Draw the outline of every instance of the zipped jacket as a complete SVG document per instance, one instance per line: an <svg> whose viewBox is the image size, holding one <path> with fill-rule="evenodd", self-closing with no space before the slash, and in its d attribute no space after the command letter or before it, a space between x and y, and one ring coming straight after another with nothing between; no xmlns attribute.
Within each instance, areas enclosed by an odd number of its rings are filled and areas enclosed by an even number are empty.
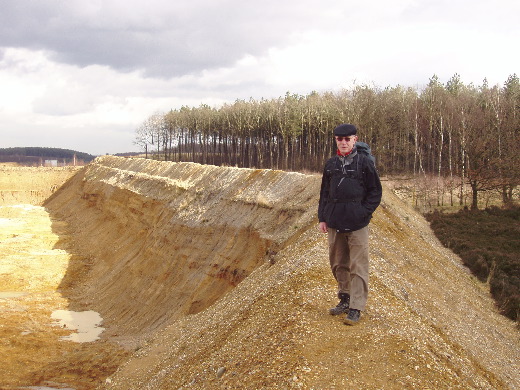
<svg viewBox="0 0 520 390"><path fill-rule="evenodd" d="M382 196L382 189L379 177L373 161L366 155L358 153L355 147L348 156L334 156L326 162L323 173L318 211L319 222L326 222L328 227L335 229L340 232L346 232L358 230L368 225L373 213L380 204Z"/></svg>

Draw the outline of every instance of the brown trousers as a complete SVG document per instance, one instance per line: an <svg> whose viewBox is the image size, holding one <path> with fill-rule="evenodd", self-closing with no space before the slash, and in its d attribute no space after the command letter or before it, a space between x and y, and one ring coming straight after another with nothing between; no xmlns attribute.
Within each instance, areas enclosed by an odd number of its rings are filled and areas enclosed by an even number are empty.
<svg viewBox="0 0 520 390"><path fill-rule="evenodd" d="M369 233L368 226L358 230L346 233L339 233L334 229L328 228L329 258L332 272L338 284L338 293L348 293L350 296L350 308L360 310L364 310L367 301L368 295L369 259L369 248L368 243Z"/></svg>

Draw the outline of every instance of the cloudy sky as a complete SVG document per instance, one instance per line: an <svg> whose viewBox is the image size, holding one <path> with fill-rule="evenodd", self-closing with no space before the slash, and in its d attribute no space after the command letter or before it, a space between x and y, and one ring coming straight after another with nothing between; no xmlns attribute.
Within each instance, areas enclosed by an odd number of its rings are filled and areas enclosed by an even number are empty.
<svg viewBox="0 0 520 390"><path fill-rule="evenodd" d="M152 114L186 106L210 105L215 106L238 99L276 98L288 92L306 95L312 91L334 91L365 83L382 87L399 85L423 87L435 73L443 84L458 72L463 82L481 85L485 77L491 85L504 83L512 73L520 74L519 26L520 4L518 0L213 0L0 0L0 147L43 146L71 149L98 155L139 150L134 144L135 129Z"/></svg>

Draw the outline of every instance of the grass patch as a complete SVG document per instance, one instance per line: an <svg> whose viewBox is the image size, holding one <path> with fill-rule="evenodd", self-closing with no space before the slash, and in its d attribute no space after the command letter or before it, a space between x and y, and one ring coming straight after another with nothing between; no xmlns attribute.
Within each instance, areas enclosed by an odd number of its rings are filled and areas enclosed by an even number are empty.
<svg viewBox="0 0 520 390"><path fill-rule="evenodd" d="M506 209L495 207L472 211L464 210L451 214L447 214L436 211L426 214L426 218L430 223L432 229L441 242L460 256L464 263L480 281L489 283L491 293L497 304L501 313L515 321L519 321L520 307L520 207L516 206Z"/></svg>

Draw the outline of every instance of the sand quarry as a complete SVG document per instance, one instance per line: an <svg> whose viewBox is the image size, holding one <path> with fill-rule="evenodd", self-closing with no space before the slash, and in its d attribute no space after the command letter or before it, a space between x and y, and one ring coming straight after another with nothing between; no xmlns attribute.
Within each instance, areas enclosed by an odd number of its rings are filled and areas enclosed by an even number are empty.
<svg viewBox="0 0 520 390"><path fill-rule="evenodd" d="M328 266L326 236L318 232L316 216L320 176L269 170L242 169L102 156L83 168L0 168L0 328L0 389L437 389L520 389L520 333L515 324L498 313L487 287L468 273L458 258L439 244L423 217L398 198L384 182L384 199L371 224L371 288L368 306L359 326L344 326L341 318L328 316L328 308L336 304L335 284Z"/></svg>

